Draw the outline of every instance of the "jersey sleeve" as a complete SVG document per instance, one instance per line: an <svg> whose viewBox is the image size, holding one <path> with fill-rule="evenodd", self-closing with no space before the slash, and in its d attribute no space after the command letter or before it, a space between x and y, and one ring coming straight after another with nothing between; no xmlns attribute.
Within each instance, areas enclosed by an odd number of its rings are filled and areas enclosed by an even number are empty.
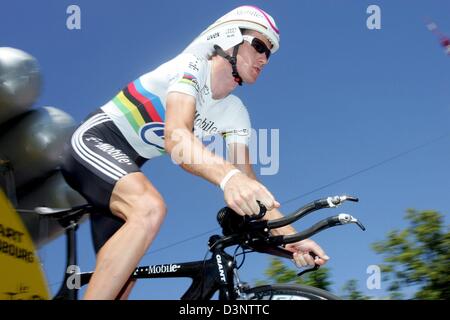
<svg viewBox="0 0 450 320"><path fill-rule="evenodd" d="M192 54L183 54L178 57L176 62L169 73L169 85L166 93L173 92L179 92L187 94L197 98L200 90L204 85L206 80L207 60L198 57Z"/></svg>
<svg viewBox="0 0 450 320"><path fill-rule="evenodd" d="M227 127L222 133L223 136L227 145L234 143L240 143L248 145L250 141L251 133L251 124L249 115L246 107L245 107L240 99L234 96L229 96L230 100L229 111L232 115L229 122Z"/></svg>

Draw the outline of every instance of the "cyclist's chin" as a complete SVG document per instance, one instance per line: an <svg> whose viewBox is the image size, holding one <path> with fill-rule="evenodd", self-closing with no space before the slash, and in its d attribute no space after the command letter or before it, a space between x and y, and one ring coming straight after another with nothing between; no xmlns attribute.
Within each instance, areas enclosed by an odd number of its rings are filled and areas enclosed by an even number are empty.
<svg viewBox="0 0 450 320"><path fill-rule="evenodd" d="M255 83L258 78L258 75L244 75L246 76L242 76L243 82L247 84L251 84Z"/></svg>

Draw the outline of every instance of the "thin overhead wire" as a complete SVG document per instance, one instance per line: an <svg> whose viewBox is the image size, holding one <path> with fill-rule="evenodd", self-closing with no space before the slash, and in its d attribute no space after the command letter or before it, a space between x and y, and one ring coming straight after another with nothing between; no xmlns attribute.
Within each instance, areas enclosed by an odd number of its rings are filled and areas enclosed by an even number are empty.
<svg viewBox="0 0 450 320"><path fill-rule="evenodd" d="M355 172L340 178L336 179L331 182L314 189L308 192L299 195L281 202L283 205L300 199L314 193L344 181L361 174L381 166L385 164L405 156L414 152L437 142L447 137L450 137L450 131L439 136L429 140L423 143L410 148L387 158ZM212 230L178 241L158 249L153 250L146 254L146 255L164 250L203 236L219 230L220 226Z"/></svg>
<svg viewBox="0 0 450 320"><path fill-rule="evenodd" d="M410 148L396 154L362 169L342 177L334 180L331 182L316 188L310 191L291 198L287 200L281 202L281 204L286 204L300 199L314 193L344 181L361 174L381 166L395 160L403 157L414 152L424 148L437 142L447 137L450 137L450 131L439 136L429 140L423 143ZM220 227L215 228L190 237L186 238L156 249L151 250L144 255L145 256L168 249L187 242L210 234L219 231ZM63 283L60 281L48 285L51 287Z"/></svg>

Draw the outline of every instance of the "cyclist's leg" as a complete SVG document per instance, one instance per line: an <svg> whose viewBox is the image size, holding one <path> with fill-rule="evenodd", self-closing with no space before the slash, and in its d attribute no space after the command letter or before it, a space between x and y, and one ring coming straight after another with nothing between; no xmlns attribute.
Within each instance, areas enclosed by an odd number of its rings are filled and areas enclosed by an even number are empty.
<svg viewBox="0 0 450 320"><path fill-rule="evenodd" d="M119 230L122 225L125 224L123 220L111 214L91 213L90 218L91 231L92 235L93 243L96 254L100 251L101 248L112 235ZM128 281L122 289L116 299L124 300L128 299L130 293L136 282L136 279L129 279Z"/></svg>
<svg viewBox="0 0 450 320"><path fill-rule="evenodd" d="M116 299L119 300L127 300L137 280L135 279L129 279L125 285L121 290L118 295Z"/></svg>
<svg viewBox="0 0 450 320"><path fill-rule="evenodd" d="M96 268L85 295L85 299L113 299L117 296L158 232L165 216L166 210L164 202L158 191L140 171L123 176L115 185L110 200L110 209L117 216L126 221L123 225L103 246L98 253Z"/></svg>
<svg viewBox="0 0 450 320"><path fill-rule="evenodd" d="M120 133L112 124L111 120L103 113L96 113L89 118L75 132L68 147L62 171L68 183L96 207L101 209L112 217L111 211L127 222L120 228L121 222L111 231L114 235L109 242L106 238L95 244L100 248L106 240L106 247L99 252L96 271L91 281L86 294L86 298L112 299L117 296L159 228L165 214L165 207L161 196L141 172L137 163L142 162L125 140L120 137ZM106 223L103 228L111 228ZM125 248L123 241L128 243Z"/></svg>

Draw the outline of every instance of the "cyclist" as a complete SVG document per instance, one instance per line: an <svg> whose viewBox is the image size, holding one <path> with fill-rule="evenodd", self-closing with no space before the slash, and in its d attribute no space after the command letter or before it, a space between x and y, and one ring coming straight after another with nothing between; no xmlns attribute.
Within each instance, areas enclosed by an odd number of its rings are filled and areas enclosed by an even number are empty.
<svg viewBox="0 0 450 320"><path fill-rule="evenodd" d="M68 145L62 171L69 185L78 191L102 213L91 215L93 238L97 254L96 268L85 295L84 299L102 299L127 298L133 283L127 283L128 278L154 239L166 214L166 208L162 196L140 169L146 160L167 153L185 170L223 188L225 203L241 215L254 215L259 213L258 199L268 210L265 218L274 219L283 215L277 209L280 205L269 191L257 180L250 164L248 147L250 128L249 114L240 99L230 94L238 85L254 83L269 60L269 56L279 50L279 32L273 18L261 9L251 6L241 6L231 11L216 21L203 32L178 56L130 83L107 103L89 115L74 133ZM293 252L294 262L299 266L324 264L328 258L320 247L310 239L286 246ZM228 161L208 151L199 138L213 134L222 134L229 150L232 161ZM284 227L275 231L280 234L290 234L296 231L290 227ZM308 254L312 250L317 256L316 261ZM246 159L245 163L240 163L235 159Z"/></svg>

